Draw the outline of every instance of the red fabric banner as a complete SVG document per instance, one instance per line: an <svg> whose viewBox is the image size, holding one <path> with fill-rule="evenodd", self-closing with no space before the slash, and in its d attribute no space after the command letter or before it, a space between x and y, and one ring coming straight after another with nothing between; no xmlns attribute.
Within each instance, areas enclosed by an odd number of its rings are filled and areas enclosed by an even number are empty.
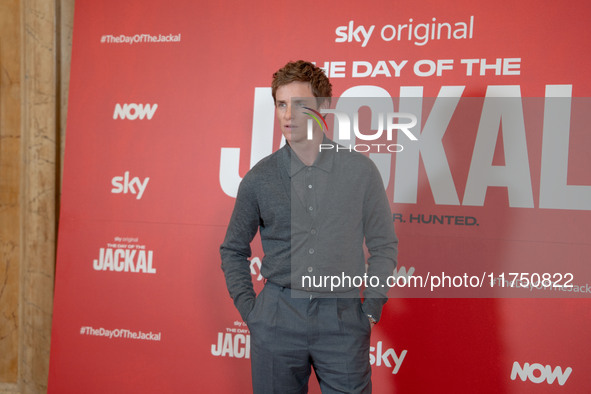
<svg viewBox="0 0 591 394"><path fill-rule="evenodd" d="M332 81L334 98L382 95L390 100L394 112L405 108L417 115L416 144L399 136L389 143L403 143L403 153L366 151L380 167L401 245L395 277L416 275L426 282L423 290L393 288L379 324L373 330L370 355L375 393L410 392L586 392L591 390L589 335L591 329L590 276L591 160L588 154L591 81L584 71L590 63L587 1L543 5L524 0L488 2L427 0L394 4L385 0L368 3L268 2L119 1L76 2L62 204L59 235L49 385L49 393L209 392L250 393L250 333L229 298L220 266L219 252L241 177L261 158L281 147L281 134L275 122L270 87L272 73L291 60L306 59L324 68ZM256 290L260 289L262 250L256 238L250 267ZM365 153L364 141L353 147ZM544 290L542 280L557 286ZM320 392L317 386L311 378L311 392ZM330 130L336 121L328 115Z"/></svg>

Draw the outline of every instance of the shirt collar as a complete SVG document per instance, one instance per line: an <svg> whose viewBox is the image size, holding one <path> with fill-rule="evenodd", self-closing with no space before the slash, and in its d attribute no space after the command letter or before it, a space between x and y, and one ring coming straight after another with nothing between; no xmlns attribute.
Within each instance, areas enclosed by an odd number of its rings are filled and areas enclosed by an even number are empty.
<svg viewBox="0 0 591 394"><path fill-rule="evenodd" d="M330 173L332 170L336 148L336 143L329 139L324 135L322 143L323 146L332 145L332 148L328 149L321 149L314 163L309 167L315 167L324 171ZM286 142L285 149L286 147L283 161L284 165L288 171L290 177L292 177L302 170L307 167L297 156Z"/></svg>

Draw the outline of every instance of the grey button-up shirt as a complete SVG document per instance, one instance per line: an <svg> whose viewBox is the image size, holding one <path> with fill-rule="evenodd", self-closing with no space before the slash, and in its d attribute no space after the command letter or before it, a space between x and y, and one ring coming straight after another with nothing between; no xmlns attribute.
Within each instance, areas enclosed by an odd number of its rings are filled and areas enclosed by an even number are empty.
<svg viewBox="0 0 591 394"><path fill-rule="evenodd" d="M277 285L328 296L349 296L366 272L365 257L363 248L364 240L369 253L366 278L376 277L377 286L367 286L364 291L364 312L379 319L388 288L386 278L392 274L396 265L397 243L391 211L380 175L372 160L358 153L349 151L342 147L337 151L336 144L325 137L323 144L333 144L333 149L323 149L312 166L305 166L287 145L261 161L247 173L240 185L233 213L221 248L222 266L229 292L244 320L253 306L255 297L248 259L251 255L250 243L259 229L264 253L260 274ZM333 277L340 279L340 286L332 287L337 281Z"/></svg>

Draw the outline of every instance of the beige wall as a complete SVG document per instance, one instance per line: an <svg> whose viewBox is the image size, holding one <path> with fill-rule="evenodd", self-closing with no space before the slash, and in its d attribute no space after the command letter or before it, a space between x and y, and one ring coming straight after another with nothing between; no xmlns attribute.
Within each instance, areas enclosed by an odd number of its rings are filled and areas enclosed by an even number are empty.
<svg viewBox="0 0 591 394"><path fill-rule="evenodd" d="M43 393L47 390L58 212L68 84L74 0L0 0L0 393Z"/></svg>

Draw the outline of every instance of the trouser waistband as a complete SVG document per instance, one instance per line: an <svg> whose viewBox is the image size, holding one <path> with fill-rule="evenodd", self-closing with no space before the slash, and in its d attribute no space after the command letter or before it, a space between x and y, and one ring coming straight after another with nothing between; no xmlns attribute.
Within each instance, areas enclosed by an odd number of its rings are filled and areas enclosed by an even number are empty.
<svg viewBox="0 0 591 394"><path fill-rule="evenodd" d="M270 286L278 288L282 291L288 291L291 295L292 298L355 298L361 298L359 289L355 288L348 291L340 292L326 292L310 291L302 289L294 289L276 284L268 280L265 282L265 286Z"/></svg>

